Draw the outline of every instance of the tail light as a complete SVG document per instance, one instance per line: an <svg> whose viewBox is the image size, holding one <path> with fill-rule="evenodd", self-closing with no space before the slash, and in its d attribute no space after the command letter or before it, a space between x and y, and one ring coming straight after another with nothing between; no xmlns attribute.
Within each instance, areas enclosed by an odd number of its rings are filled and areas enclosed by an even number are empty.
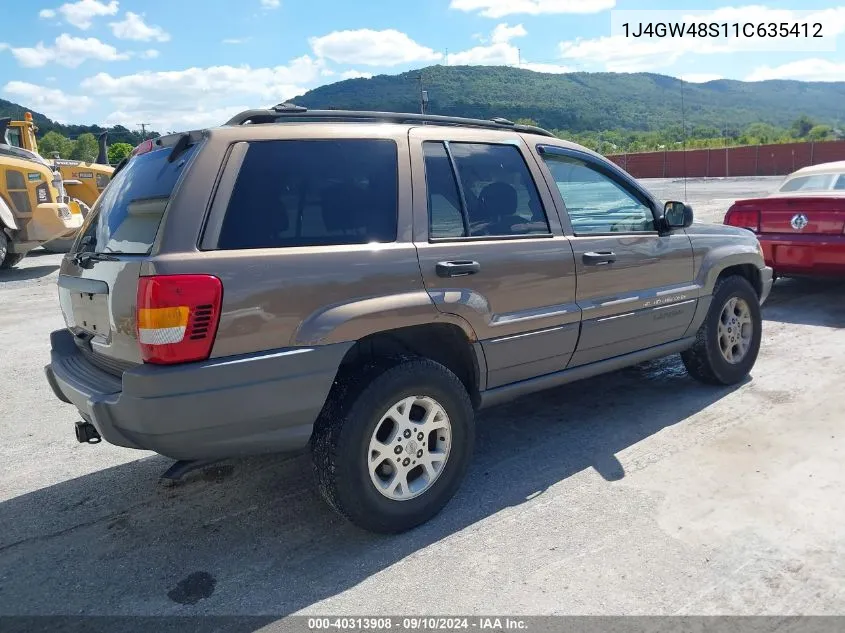
<svg viewBox="0 0 845 633"><path fill-rule="evenodd" d="M211 352L219 321L222 297L222 283L217 277L206 275L163 275L163 276L140 277L137 294L137 332L144 362L156 364L177 364L207 359Z"/></svg>
<svg viewBox="0 0 845 633"><path fill-rule="evenodd" d="M727 212L724 223L731 226L745 228L756 232L760 232L760 211L753 209L732 209Z"/></svg>

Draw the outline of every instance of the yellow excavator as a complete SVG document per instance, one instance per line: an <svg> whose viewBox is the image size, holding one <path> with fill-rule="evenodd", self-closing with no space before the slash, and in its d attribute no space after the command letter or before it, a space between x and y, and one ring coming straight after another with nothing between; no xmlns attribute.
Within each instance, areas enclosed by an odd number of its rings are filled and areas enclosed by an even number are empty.
<svg viewBox="0 0 845 633"><path fill-rule="evenodd" d="M85 217L111 179L114 169L108 164L107 131L98 136L98 156L94 162L62 159L57 156L52 158L41 157L61 175L67 202L75 202ZM40 156L37 145L36 134L38 130L33 121L31 113L26 111L23 122L9 119L0 119L0 143L19 148ZM71 236L54 240L43 245L45 249L54 252L68 252L75 236Z"/></svg>
<svg viewBox="0 0 845 633"><path fill-rule="evenodd" d="M9 119L0 119L0 268L10 268L22 260L29 251L57 239L72 239L83 224L83 215L80 205L69 198L64 189L62 176L56 168L38 155L28 150L5 143L5 128Z"/></svg>

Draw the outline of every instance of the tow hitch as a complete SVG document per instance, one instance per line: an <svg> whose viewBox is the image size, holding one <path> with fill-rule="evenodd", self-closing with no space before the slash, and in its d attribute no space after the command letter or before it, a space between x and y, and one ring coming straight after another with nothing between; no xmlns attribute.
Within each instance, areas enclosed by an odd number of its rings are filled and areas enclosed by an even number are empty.
<svg viewBox="0 0 845 633"><path fill-rule="evenodd" d="M101 437L99 433L91 423L83 421L78 421L75 425L75 434L78 442L83 443L95 444L101 442Z"/></svg>

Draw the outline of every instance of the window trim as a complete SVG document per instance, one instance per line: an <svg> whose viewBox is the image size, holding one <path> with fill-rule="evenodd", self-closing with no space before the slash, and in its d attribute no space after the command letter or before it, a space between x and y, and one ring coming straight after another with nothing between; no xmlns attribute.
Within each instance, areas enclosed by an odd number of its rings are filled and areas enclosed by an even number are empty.
<svg viewBox="0 0 845 633"><path fill-rule="evenodd" d="M547 208L543 201L539 186L532 173L527 159L520 146L514 143L468 140L452 140L422 139L421 144L425 184L426 211L428 242L432 244L448 243L521 240L542 238L546 239L554 237ZM451 145L483 145L499 147L511 147L515 149L523 163L527 175L534 186L537 199L543 211L547 229L546 233L537 233L506 235L497 236L493 235L467 235L459 237L432 237L431 219L429 201L428 174L426 168L425 143L435 143L440 144L445 148L461 203L461 213L465 231L469 234L469 219L465 191L456 162L451 150Z"/></svg>
<svg viewBox="0 0 845 633"><path fill-rule="evenodd" d="M241 252L272 252L343 247L349 248L362 246L372 248L372 243L357 243L278 246L269 246L244 249L223 249L219 244L222 229L241 169L252 144L269 143L339 141L387 141L392 143L396 151L395 169L397 182L396 211L396 233L392 241L375 243L384 247L401 243L401 223L402 171L401 173L402 147L394 138L388 137L354 136L343 137L302 137L245 139L231 142L227 148L228 156L224 159L206 215L197 250L204 252L236 253Z"/></svg>
<svg viewBox="0 0 845 633"><path fill-rule="evenodd" d="M662 234L659 228L660 215L657 211L657 202L651 195L634 180L610 161L600 161L591 155L577 150L539 143L536 148L544 174L547 178L553 197L556 196L565 215L567 224L572 236L577 237L619 237L642 236L658 236ZM651 211L655 229L647 231L602 232L580 233L575 231L564 200L546 160L546 155L570 158L582 161L589 167L609 179Z"/></svg>

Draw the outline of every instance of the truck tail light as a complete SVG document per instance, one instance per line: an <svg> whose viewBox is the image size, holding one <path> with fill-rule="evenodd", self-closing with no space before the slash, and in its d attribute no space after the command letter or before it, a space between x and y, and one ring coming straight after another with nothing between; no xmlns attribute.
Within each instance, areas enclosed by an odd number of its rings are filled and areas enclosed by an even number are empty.
<svg viewBox="0 0 845 633"><path fill-rule="evenodd" d="M140 278L137 293L137 334L144 362L155 364L174 364L205 360L210 354L215 338L219 321L223 287L219 278L209 275L160 275Z"/></svg>
<svg viewBox="0 0 845 633"><path fill-rule="evenodd" d="M736 209L732 208L728 212L723 223L727 225L749 229L755 232L760 232L760 211L755 209Z"/></svg>

